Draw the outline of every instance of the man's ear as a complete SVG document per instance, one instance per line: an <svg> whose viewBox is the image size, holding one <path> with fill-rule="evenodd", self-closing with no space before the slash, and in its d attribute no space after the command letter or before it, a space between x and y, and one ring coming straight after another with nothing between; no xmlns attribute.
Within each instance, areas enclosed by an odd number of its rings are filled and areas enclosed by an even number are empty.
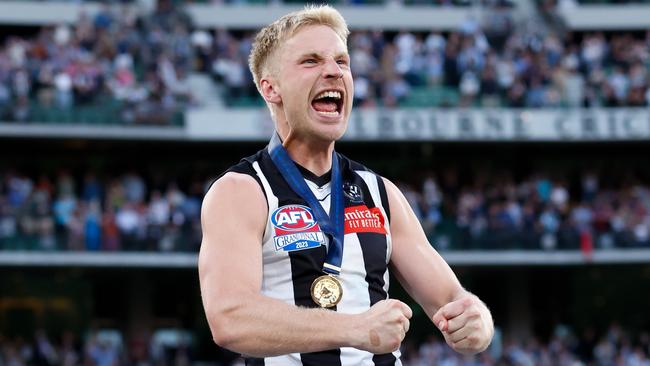
<svg viewBox="0 0 650 366"><path fill-rule="evenodd" d="M260 84L262 95L266 102L274 104L278 104L282 102L282 100L279 88L274 79L268 77L260 80Z"/></svg>

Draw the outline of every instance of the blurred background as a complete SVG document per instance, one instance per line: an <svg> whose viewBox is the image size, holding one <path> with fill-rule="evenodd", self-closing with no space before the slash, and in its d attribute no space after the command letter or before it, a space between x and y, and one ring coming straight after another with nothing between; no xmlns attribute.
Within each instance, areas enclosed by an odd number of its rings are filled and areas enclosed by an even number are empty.
<svg viewBox="0 0 650 366"><path fill-rule="evenodd" d="M355 85L355 106L348 133L336 148L400 185L434 246L450 264L468 290L478 294L492 310L497 328L493 346L477 357L462 357L450 351L419 307L402 350L404 365L599 365L650 366L650 3L646 0L334 0L352 30L349 42ZM214 346L201 305L196 263L201 240L200 207L205 187L226 168L265 146L273 129L272 121L254 87L246 62L255 30L304 3L294 1L252 0L184 2L180 0L66 1L1 0L0 5L0 365L240 365L239 356ZM390 294L415 306L395 280Z"/></svg>

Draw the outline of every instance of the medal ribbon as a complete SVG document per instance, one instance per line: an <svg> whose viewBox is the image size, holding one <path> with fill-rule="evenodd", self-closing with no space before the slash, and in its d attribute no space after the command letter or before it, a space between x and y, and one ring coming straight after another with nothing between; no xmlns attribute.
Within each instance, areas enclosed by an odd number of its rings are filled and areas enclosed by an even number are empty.
<svg viewBox="0 0 650 366"><path fill-rule="evenodd" d="M321 228L330 238L326 260L323 266L323 271L328 274L339 275L341 270L344 234L344 201L342 191L342 178L340 170L338 155L333 150L332 155L331 196L329 216L325 211L318 200L305 182L303 177L283 146L277 133L274 133L268 147L270 157L291 189L307 202Z"/></svg>

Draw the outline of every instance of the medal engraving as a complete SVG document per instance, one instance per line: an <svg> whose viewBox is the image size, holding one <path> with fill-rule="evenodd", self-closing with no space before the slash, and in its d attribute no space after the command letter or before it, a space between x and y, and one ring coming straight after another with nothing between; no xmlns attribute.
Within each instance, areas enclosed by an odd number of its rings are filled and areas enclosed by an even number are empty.
<svg viewBox="0 0 650 366"><path fill-rule="evenodd" d="M342 287L339 281L334 277L330 275L324 275L315 279L311 287L311 294L313 301L321 307L326 308L332 307L339 303L342 297Z"/></svg>

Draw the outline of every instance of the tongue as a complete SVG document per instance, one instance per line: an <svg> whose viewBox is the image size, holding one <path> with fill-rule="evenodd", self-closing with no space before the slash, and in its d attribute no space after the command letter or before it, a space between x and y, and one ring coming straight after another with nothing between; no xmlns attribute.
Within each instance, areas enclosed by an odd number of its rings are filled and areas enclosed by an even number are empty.
<svg viewBox="0 0 650 366"><path fill-rule="evenodd" d="M323 112L334 112L337 110L337 106L336 102L322 99L321 100L317 100L312 102L312 105L316 111Z"/></svg>

